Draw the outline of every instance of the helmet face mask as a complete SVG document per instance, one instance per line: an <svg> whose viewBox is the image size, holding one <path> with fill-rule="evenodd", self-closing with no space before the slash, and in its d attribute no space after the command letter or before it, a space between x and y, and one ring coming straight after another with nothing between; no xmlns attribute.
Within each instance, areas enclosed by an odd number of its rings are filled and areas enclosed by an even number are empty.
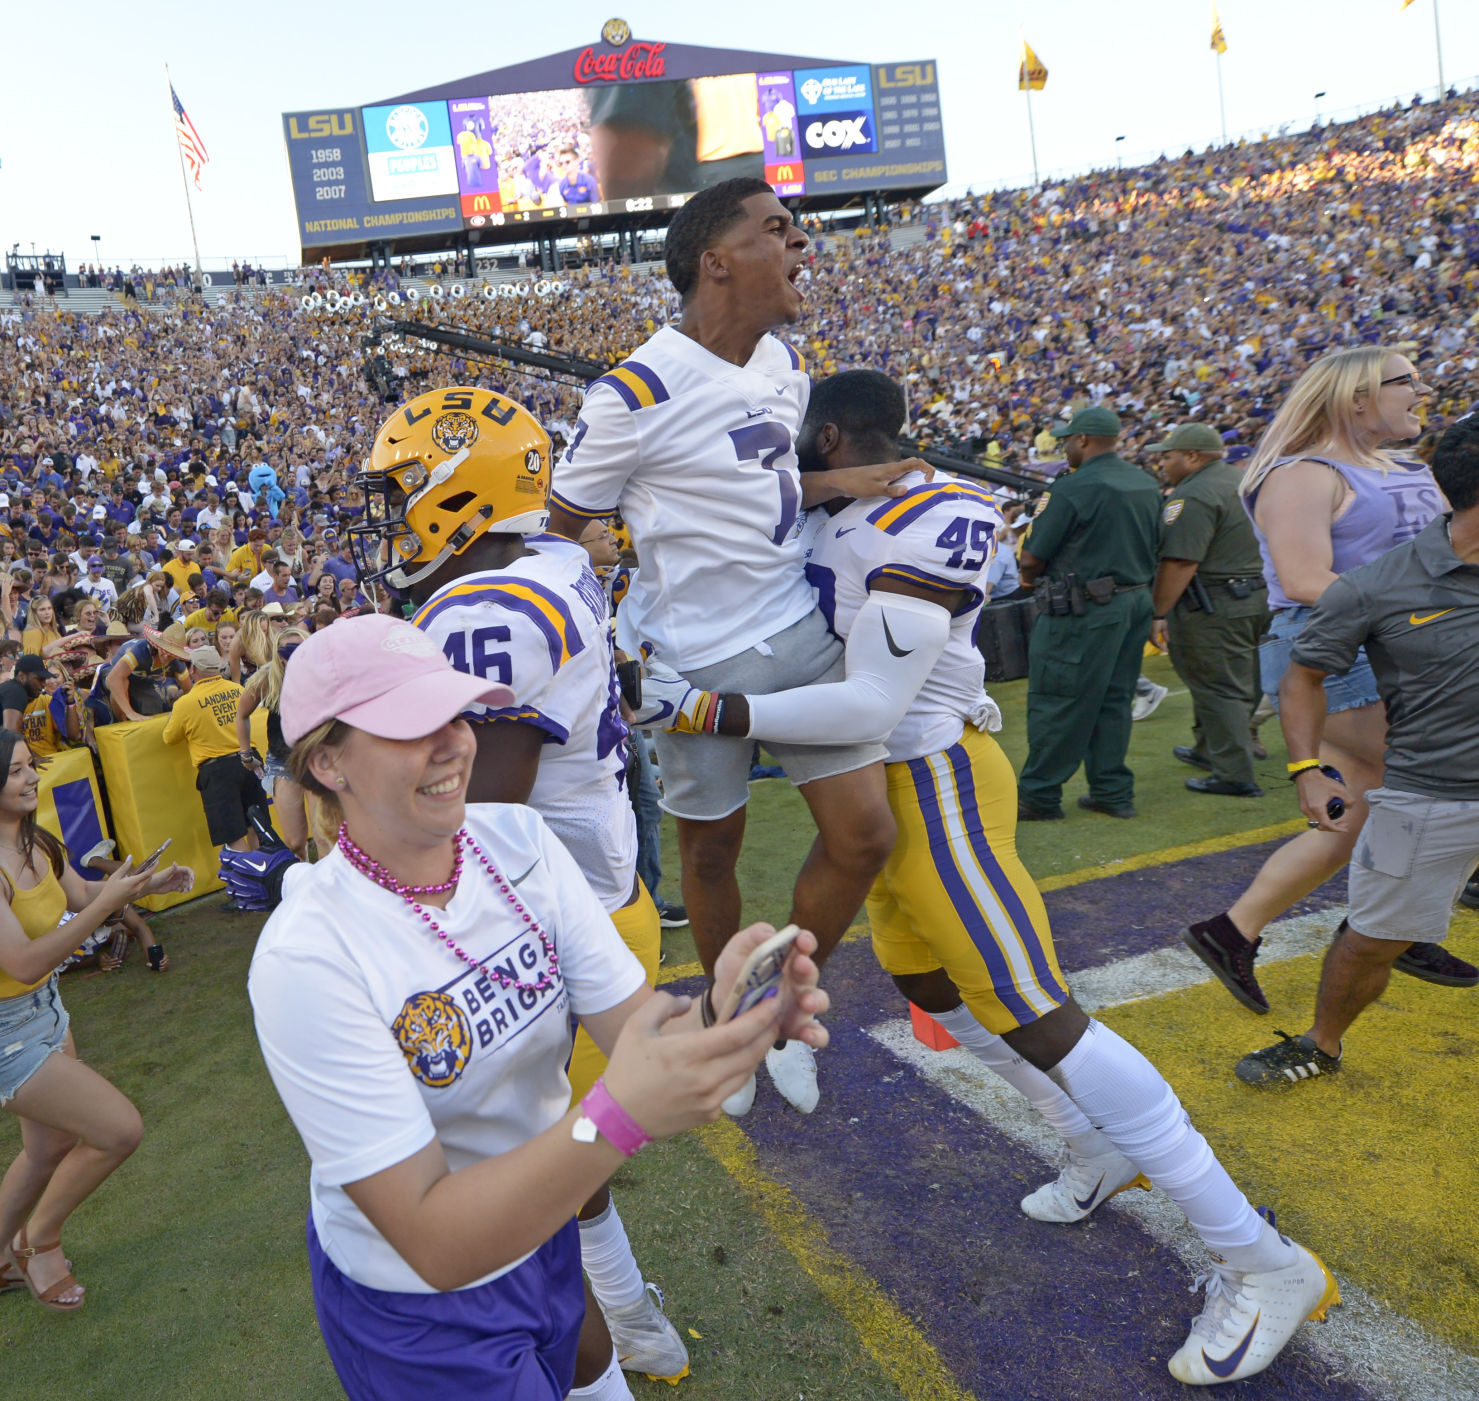
<svg viewBox="0 0 1479 1401"><path fill-rule="evenodd" d="M409 402L384 424L354 485L365 491L364 523L348 528L357 570L363 582L405 589L425 578L484 533L532 534L544 530L548 517L550 439L531 414L515 402L488 390L462 387L431 391Z"/></svg>

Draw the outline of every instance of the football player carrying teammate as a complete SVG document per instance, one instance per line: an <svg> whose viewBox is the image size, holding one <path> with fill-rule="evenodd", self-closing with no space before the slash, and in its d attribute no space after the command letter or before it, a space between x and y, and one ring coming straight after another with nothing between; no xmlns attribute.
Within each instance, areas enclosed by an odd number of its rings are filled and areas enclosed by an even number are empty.
<svg viewBox="0 0 1479 1401"><path fill-rule="evenodd" d="M902 993L1028 1098L1068 1142L1071 1159L1059 1178L1023 1200L1024 1211L1041 1221L1079 1221L1115 1192L1151 1181L1180 1205L1215 1257L1205 1307L1169 1367L1183 1383L1214 1384L1250 1376L1268 1366L1300 1324L1340 1301L1335 1281L1315 1255L1280 1234L1247 1203L1160 1074L1137 1049L1078 1008L1059 970L1043 899L1016 853L1016 782L1008 759L985 731L1001 723L983 689L984 661L972 641L1000 517L985 488L965 480L905 478L902 499L833 500L805 520L806 572L823 611L846 642L846 681L763 696L695 692L680 678L647 677L639 720L665 709L668 722L770 741L884 740L889 801L899 828L898 844L867 898L875 953ZM885 374L858 369L816 385L798 445L802 473L897 456L896 439L906 416L903 392Z"/></svg>
<svg viewBox="0 0 1479 1401"><path fill-rule="evenodd" d="M550 529L577 540L586 524L621 509L643 560L618 617L618 641L630 656L648 648L708 689L767 692L842 678L841 645L830 632L805 581L795 526L801 507L830 495L877 496L906 468L862 469L825 482L801 483L794 446L810 388L801 355L769 332L798 319L803 299L796 282L809 241L763 179L724 181L698 193L673 217L666 240L667 273L683 300L681 320L659 330L624 363L592 383L555 480ZM791 919L816 934L820 963L845 933L894 842L877 745L770 745L811 810L819 834L796 882ZM705 970L741 922L736 866L744 832L752 744L712 734L658 734L664 808L677 819L684 902ZM801 1042L787 1042L766 1058L773 1080L790 1103L809 1113L819 1098L812 1051ZM729 1113L745 1113L753 1099L753 1085L725 1104Z"/></svg>
<svg viewBox="0 0 1479 1401"><path fill-rule="evenodd" d="M582 546L546 533L550 439L523 407L486 389L450 388L421 395L399 410L381 429L356 484L365 491L367 522L349 529L362 579L406 591L417 608L412 622L436 640L455 668L511 686L517 705L469 713L478 741L469 801L529 804L537 810L570 852L654 984L661 940L657 909L635 873L636 820L624 789L628 730L620 714L606 595ZM581 1258L622 1366L676 1382L689 1369L686 1347L644 1283L609 1191L605 1187L580 1210ZM618 1399L629 1394L605 1337L589 1334L595 1310L588 1310L574 1396ZM568 1075L577 1102L604 1070L605 1059L582 1027L577 1034Z"/></svg>

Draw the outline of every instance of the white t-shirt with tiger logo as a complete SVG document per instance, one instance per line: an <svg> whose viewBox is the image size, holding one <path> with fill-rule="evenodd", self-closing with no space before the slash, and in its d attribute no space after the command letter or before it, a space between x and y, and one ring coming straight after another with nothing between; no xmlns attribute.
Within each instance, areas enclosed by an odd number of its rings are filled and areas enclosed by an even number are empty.
<svg viewBox="0 0 1479 1401"><path fill-rule="evenodd" d="M291 868L282 902L262 930L251 965L248 984L259 1040L270 1075L311 1159L310 1205L321 1246L341 1272L369 1288L408 1293L434 1293L350 1200L343 1187L390 1168L438 1139L453 1171L521 1145L561 1120L571 1092L564 1070L571 1050L570 1016L606 1011L639 990L645 975L569 854L534 810L521 805L469 805L465 826L551 940L560 965L545 992L511 990L450 952L401 898L371 883L336 849L318 863ZM543 946L470 852L454 895L435 922L467 952L520 983L535 984L550 966ZM486 1283L522 1263L516 1261L465 1287Z"/></svg>

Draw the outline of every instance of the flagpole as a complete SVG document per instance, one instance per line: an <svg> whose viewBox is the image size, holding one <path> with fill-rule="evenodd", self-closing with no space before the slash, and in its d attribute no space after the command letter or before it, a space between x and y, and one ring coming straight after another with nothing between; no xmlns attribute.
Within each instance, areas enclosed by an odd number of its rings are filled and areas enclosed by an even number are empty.
<svg viewBox="0 0 1479 1401"><path fill-rule="evenodd" d="M1439 16L1438 0L1433 0L1433 14L1438 77L1438 100L1442 101L1446 89L1444 79L1443 62Z"/></svg>
<svg viewBox="0 0 1479 1401"><path fill-rule="evenodd" d="M1224 147L1228 144L1228 140L1223 87L1222 62L1222 54L1219 52L1215 54L1216 59L1220 116L1221 120L1222 140Z"/></svg>
<svg viewBox="0 0 1479 1401"><path fill-rule="evenodd" d="M1035 143L1035 134L1031 106L1031 81L1029 76L1025 91L1033 169L1033 179L1034 189L1040 188L1040 181L1038 173L1038 161Z"/></svg>
<svg viewBox="0 0 1479 1401"><path fill-rule="evenodd" d="M197 287L204 286L201 281L202 269L198 246L198 241L193 216L193 207L190 195L190 183L186 173L183 157L183 149L177 131L176 143L187 206L187 212L191 232ZM173 106L173 89L168 67L166 62L167 85L171 87L171 101Z"/></svg>

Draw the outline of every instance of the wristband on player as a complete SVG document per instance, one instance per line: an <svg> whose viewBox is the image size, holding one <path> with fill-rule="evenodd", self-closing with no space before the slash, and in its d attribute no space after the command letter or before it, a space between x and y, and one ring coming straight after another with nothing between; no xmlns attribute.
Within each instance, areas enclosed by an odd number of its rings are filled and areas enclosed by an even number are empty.
<svg viewBox="0 0 1479 1401"><path fill-rule="evenodd" d="M682 719L676 727L678 731L705 734L715 734L723 717L725 703L720 692L695 690L691 694L692 698L684 703L681 713Z"/></svg>
<svg viewBox="0 0 1479 1401"><path fill-rule="evenodd" d="M1301 773L1320 768L1322 762L1317 758L1289 762L1286 767L1290 781L1295 780Z"/></svg>
<svg viewBox="0 0 1479 1401"><path fill-rule="evenodd" d="M632 1157L652 1140L639 1123L628 1114L610 1093L600 1077L581 1101L581 1115L574 1126L573 1135L578 1141L593 1142L597 1131L627 1158Z"/></svg>

